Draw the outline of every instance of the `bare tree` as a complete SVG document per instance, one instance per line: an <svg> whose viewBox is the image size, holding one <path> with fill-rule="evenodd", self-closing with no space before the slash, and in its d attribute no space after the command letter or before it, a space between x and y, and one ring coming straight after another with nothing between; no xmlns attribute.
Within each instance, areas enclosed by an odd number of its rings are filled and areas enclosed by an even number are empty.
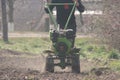
<svg viewBox="0 0 120 80"><path fill-rule="evenodd" d="M13 19L14 13L14 4L15 0L7 0L8 8L9 8L8 15L8 27L9 31L14 31L14 17Z"/></svg>
<svg viewBox="0 0 120 80"><path fill-rule="evenodd" d="M7 19L6 6L6 0L1 0L1 4L2 12L2 20L3 32L3 40L6 42L8 42L8 28Z"/></svg>
<svg viewBox="0 0 120 80"><path fill-rule="evenodd" d="M104 2L103 1L104 5L103 15L99 20L99 22L98 20L96 26L98 26L98 29L96 31L102 40L103 40L109 45L109 49L113 48L119 50L120 52L120 4L119 6L120 2L119 0L103 0Z"/></svg>

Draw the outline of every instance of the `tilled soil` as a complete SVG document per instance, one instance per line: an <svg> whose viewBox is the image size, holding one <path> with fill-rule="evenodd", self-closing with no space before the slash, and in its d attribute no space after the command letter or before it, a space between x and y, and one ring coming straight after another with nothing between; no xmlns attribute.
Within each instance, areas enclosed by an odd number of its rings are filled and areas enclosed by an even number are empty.
<svg viewBox="0 0 120 80"><path fill-rule="evenodd" d="M82 59L80 64L81 66L81 73L79 74L73 73L71 72L71 68L67 68L64 70L59 69L61 68L56 67L54 73L45 72L44 70L45 64L45 55L33 55L29 53L25 53L19 52L8 50L1 50L0 53L0 80L120 80L120 74L119 72L115 72L108 68L101 68L96 67L96 65L91 61L83 60Z"/></svg>

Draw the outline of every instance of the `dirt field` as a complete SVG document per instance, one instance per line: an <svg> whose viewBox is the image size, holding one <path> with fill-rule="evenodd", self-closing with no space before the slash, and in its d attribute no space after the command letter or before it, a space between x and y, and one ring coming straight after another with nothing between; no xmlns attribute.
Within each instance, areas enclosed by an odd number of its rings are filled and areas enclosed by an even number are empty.
<svg viewBox="0 0 120 80"><path fill-rule="evenodd" d="M64 70L59 69L61 68L56 67L55 69L55 73L49 73L44 71L45 63L45 55L43 54L39 55L35 55L28 53L23 53L14 51L6 50L1 50L0 53L0 80L120 80L120 73L116 72L113 71L108 68L98 68L98 66L92 61L85 60L81 60L81 64L80 62L81 68L81 73L79 74L71 73L71 68L67 68Z"/></svg>

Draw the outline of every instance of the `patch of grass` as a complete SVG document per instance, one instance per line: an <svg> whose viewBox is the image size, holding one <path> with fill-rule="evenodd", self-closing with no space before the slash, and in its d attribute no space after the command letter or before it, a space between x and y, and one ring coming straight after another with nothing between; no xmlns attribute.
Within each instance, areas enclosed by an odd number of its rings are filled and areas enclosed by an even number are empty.
<svg viewBox="0 0 120 80"><path fill-rule="evenodd" d="M107 46L107 45L100 43L99 43L98 39L97 41L94 39L86 38L82 38L84 39L79 39L75 40L78 41L76 43L77 47L80 47L81 49L81 54L82 58L80 59L85 58L96 61L97 60L99 60L102 61L98 63L102 66L107 66L116 71L120 71L120 55L119 51L113 50L115 49L111 50L108 51ZM110 61L108 62L107 63L106 65L106 60L107 61Z"/></svg>
<svg viewBox="0 0 120 80"><path fill-rule="evenodd" d="M86 50L90 52L93 51L94 47L90 45L89 46L88 45L86 49L88 49Z"/></svg>
<svg viewBox="0 0 120 80"><path fill-rule="evenodd" d="M42 53L43 50L48 49L49 49L51 44L49 38L44 39L46 38L42 39L44 38L11 38L10 37L9 42L8 44L4 43L0 38L0 49L7 49L17 51L24 52L28 52L37 54L38 53Z"/></svg>
<svg viewBox="0 0 120 80"><path fill-rule="evenodd" d="M109 52L108 58L111 59L120 59L120 55L117 51L113 50Z"/></svg>
<svg viewBox="0 0 120 80"><path fill-rule="evenodd" d="M90 58L90 59L101 58L101 59L106 59L108 55L106 49L104 45L98 44L96 42L98 42L98 40L97 41L95 39L92 39L92 38L81 38L76 40L76 45L77 45L77 47L80 47L81 48L81 53L82 53L82 55L84 55L84 57ZM94 43L95 42L95 43Z"/></svg>
<svg viewBox="0 0 120 80"><path fill-rule="evenodd" d="M91 38L77 38L76 41L76 45L77 47L81 47L89 43L89 42Z"/></svg>
<svg viewBox="0 0 120 80"><path fill-rule="evenodd" d="M106 52L105 46L98 45L94 48L94 52L101 53Z"/></svg>
<svg viewBox="0 0 120 80"><path fill-rule="evenodd" d="M120 71L120 60L111 60L109 63L109 67L114 70L116 71Z"/></svg>
<svg viewBox="0 0 120 80"><path fill-rule="evenodd" d="M0 38L0 49L7 49L11 50L24 52L37 53L43 53L41 52L47 49L50 49L51 45L51 42L49 38L10 38L9 41L9 43L4 43ZM83 57L92 58L90 59L96 58L100 58L105 59L109 58L110 59L116 59L114 58L118 59L119 58L119 54L118 56L119 53L116 53L116 52L112 50L109 52L107 51L105 46L102 44L97 44L96 42L100 43L98 41L98 40L96 41L95 39L91 38L77 38L75 43L76 47L81 48L81 52L80 52L82 56Z"/></svg>

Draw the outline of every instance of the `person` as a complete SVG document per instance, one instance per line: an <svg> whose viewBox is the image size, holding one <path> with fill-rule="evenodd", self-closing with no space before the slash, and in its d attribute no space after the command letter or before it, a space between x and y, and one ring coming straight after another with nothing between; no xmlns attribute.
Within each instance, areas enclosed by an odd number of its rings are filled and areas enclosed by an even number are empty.
<svg viewBox="0 0 120 80"><path fill-rule="evenodd" d="M78 11L82 13L83 11L84 13L85 8L83 4L82 5L81 0L55 0L51 0L51 3L59 3L57 4L61 3L59 4L64 3L64 5L48 5L49 8L52 13L54 7L56 7L56 13L57 11L56 17L58 25L59 23L60 29L64 29L67 21L69 17L69 16L71 13L72 9L74 5L70 5L66 3L74 3L76 1L76 7ZM74 12L75 14L75 7L72 13L71 18L69 20L67 27L67 29L72 29L73 31L73 35L74 35L73 39L73 43L74 45L74 41L76 33L76 22ZM48 13L49 13L49 11L47 7L45 7L45 12Z"/></svg>

